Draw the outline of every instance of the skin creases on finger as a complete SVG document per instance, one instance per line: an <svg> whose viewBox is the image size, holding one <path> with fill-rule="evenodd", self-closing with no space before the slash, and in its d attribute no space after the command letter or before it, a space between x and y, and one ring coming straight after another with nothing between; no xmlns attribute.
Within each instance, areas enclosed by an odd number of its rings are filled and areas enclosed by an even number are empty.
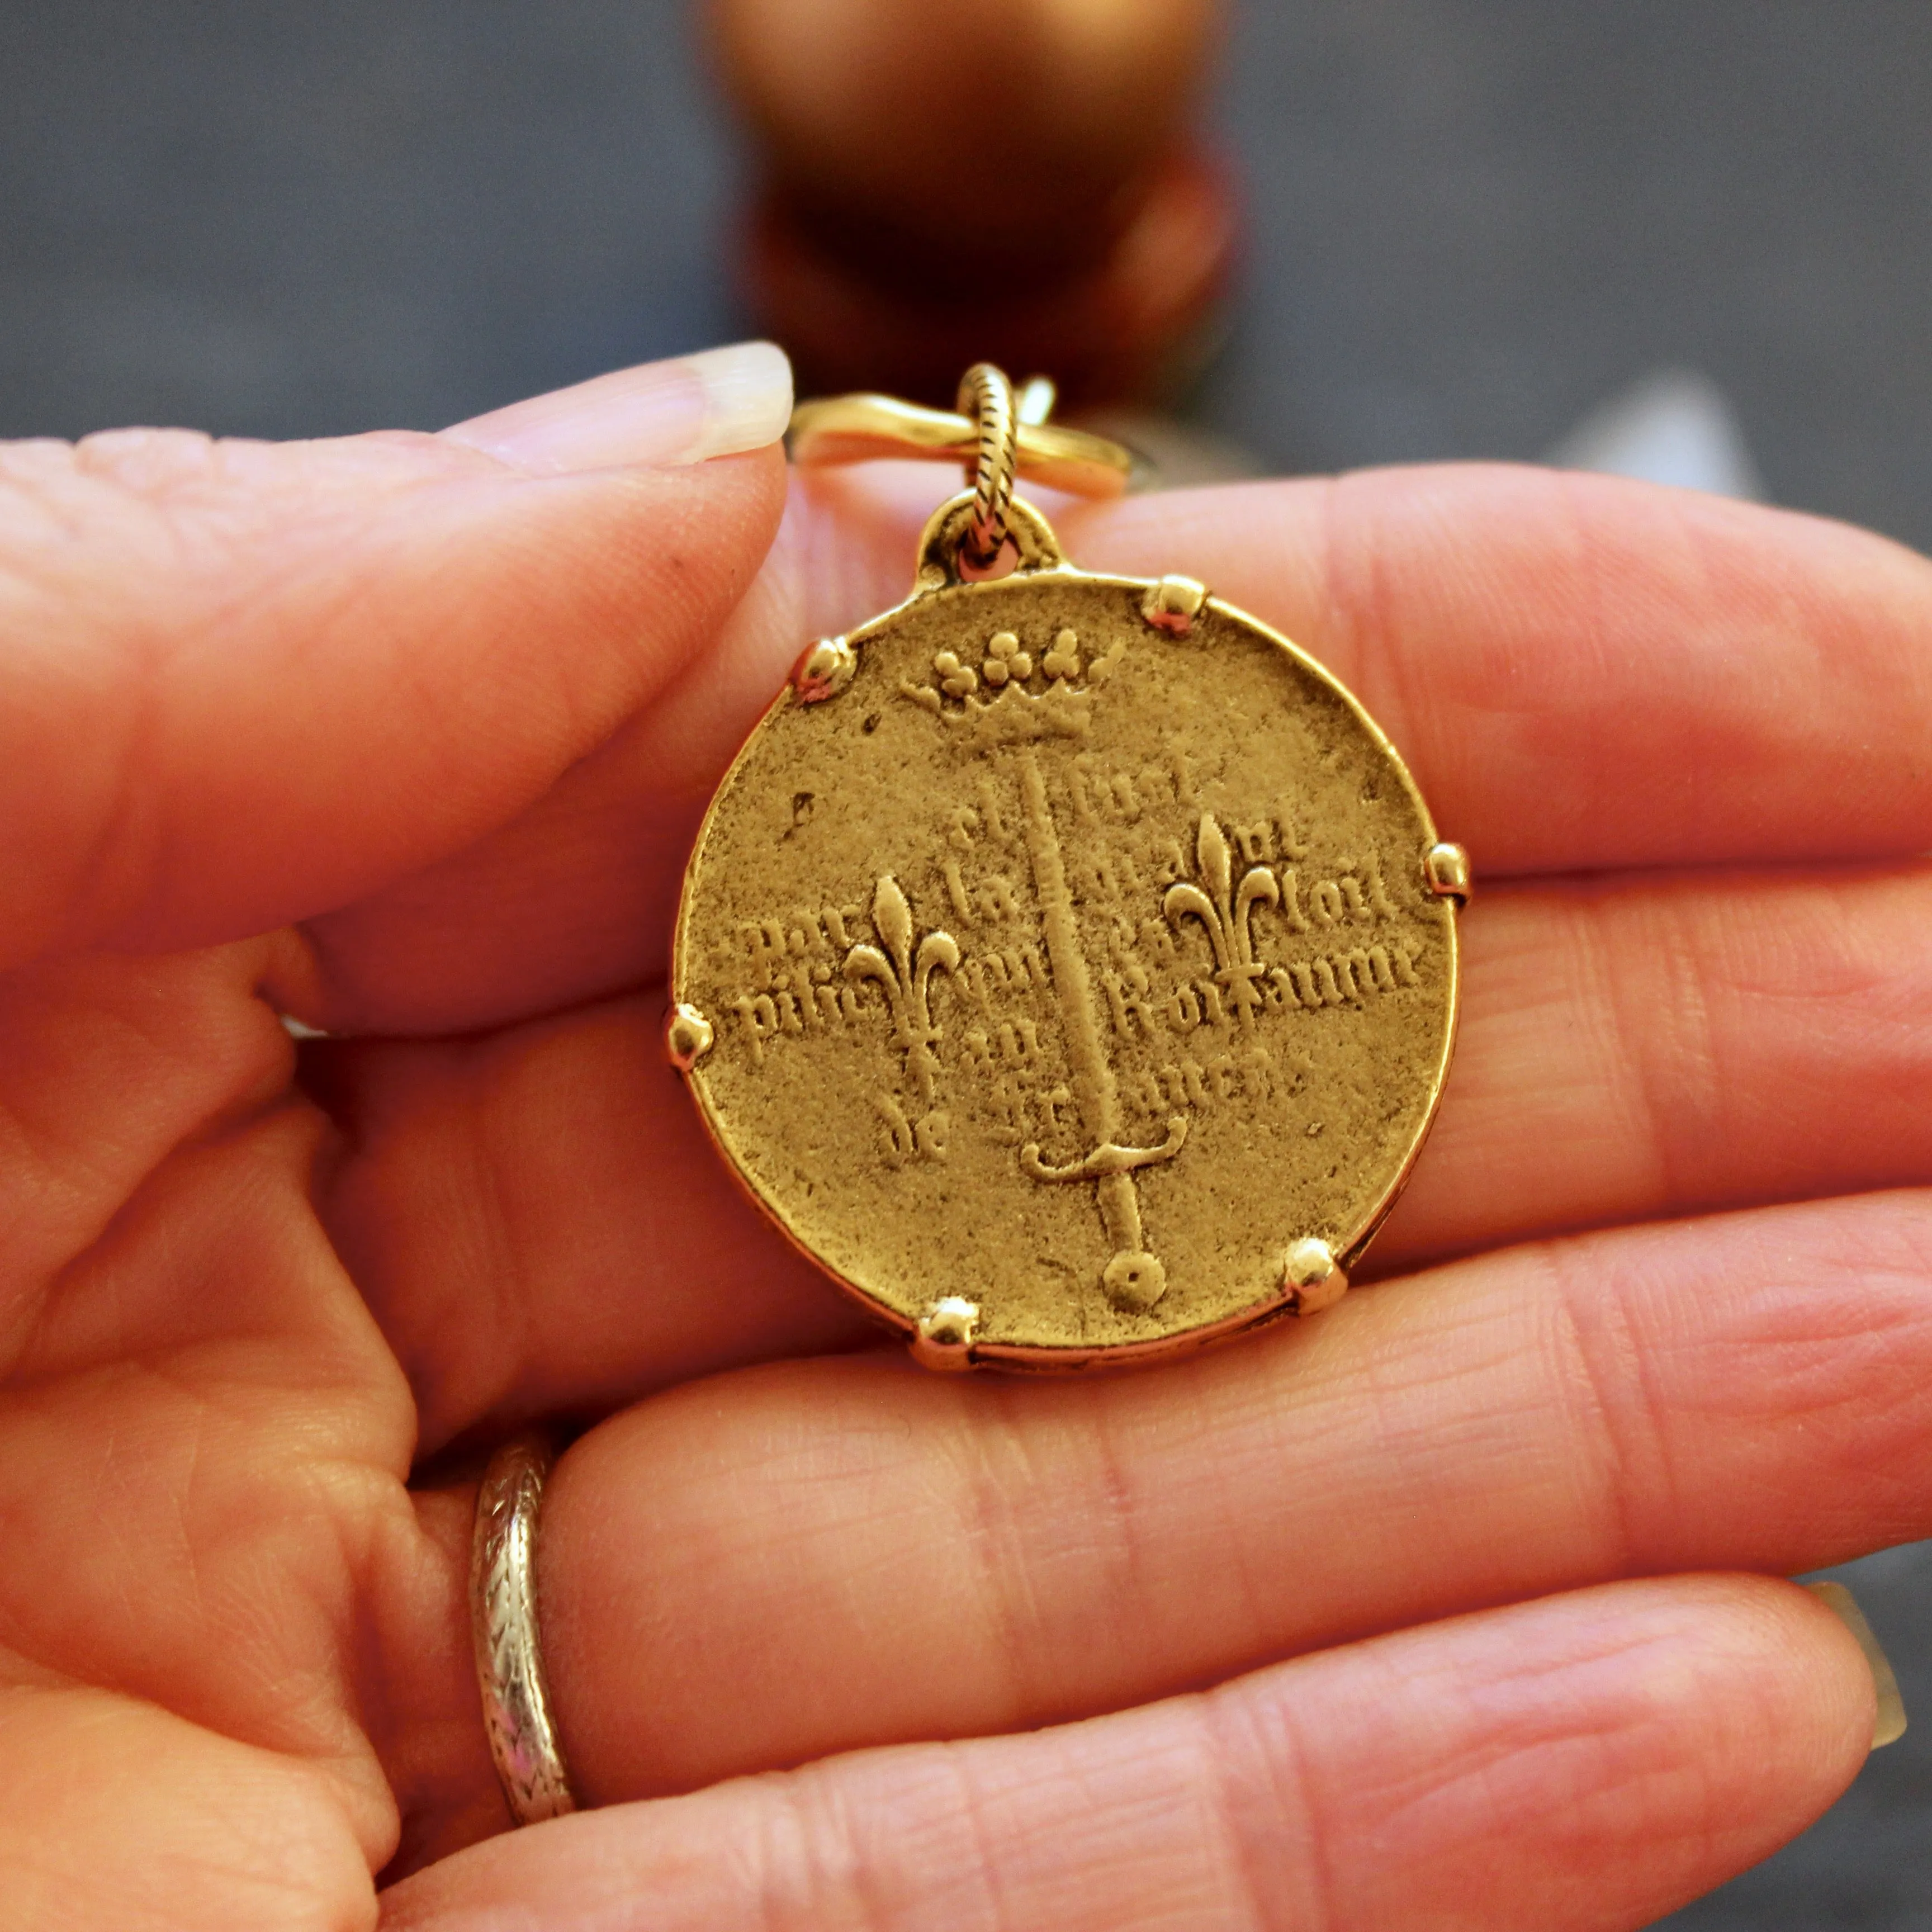
<svg viewBox="0 0 1932 1932"><path fill-rule="evenodd" d="M208 1137L269 1103L286 1084L293 1057L289 1040L254 988L295 951L282 934L153 960L98 954L15 969L0 976L0 1366L14 1367L64 1270L103 1235L152 1172L186 1141Z"/></svg>
<svg viewBox="0 0 1932 1932"><path fill-rule="evenodd" d="M348 1150L322 1190L320 1211L416 1391L422 1454L482 1423L506 1426L533 1415L606 1411L648 1388L773 1356L861 1345L878 1331L744 1199L700 1130L688 1096L663 1058L661 998L614 1002L472 1043L319 1042L304 1054L306 1083L343 1129Z"/></svg>
<svg viewBox="0 0 1932 1932"><path fill-rule="evenodd" d="M1873 1682L1854 1642L1832 1616L1791 1586L1753 1578L1707 1576L1603 1588L1355 1644L1158 1705L1034 1735L878 1750L676 1798L596 1811L490 1841L409 1880L385 1895L382 1932L1261 1932L1305 1924L1337 1932L1617 1932L1644 1924L1768 1852L1822 1810L1857 1771L1872 1736Z"/></svg>
<svg viewBox="0 0 1932 1932"><path fill-rule="evenodd" d="M594 1429L562 1458L545 1498L542 1566L546 1656L566 1748L585 1796L598 1802L662 1794L856 1747L1017 1730L1102 1712L1366 1634L1618 1577L1712 1567L1795 1574L1932 1531L1932 1192L1864 1196L1604 1233L1505 1252L1354 1293L1321 1318L1148 1373L1058 1383L923 1377L892 1356L773 1365L670 1390Z"/></svg>
<svg viewBox="0 0 1932 1932"><path fill-rule="evenodd" d="M14 1770L0 1820L0 1870L6 1872L4 1916L9 1932L334 1932L369 1924L375 1910L367 1857L323 1772L301 1758L260 1748L189 1723L146 1700L72 1685L10 1689L0 1700L0 1758Z"/></svg>
<svg viewBox="0 0 1932 1932"><path fill-rule="evenodd" d="M1932 913L1932 866L1838 874L1687 873L1505 885L1480 897L1466 916L1466 1012L1447 1098L1412 1186L1369 1257L1371 1273L1535 1234L1775 1198L1932 1181L1931 1037L1932 961L1919 939ZM344 1126L352 1150L324 1192L324 1217L412 1378L428 1448L476 1424L559 1410L595 1413L677 1378L788 1353L854 1346L872 1331L740 1195L662 1057L661 997L646 994L473 1042L325 1043L304 1053L306 1075Z"/></svg>
<svg viewBox="0 0 1932 1932"><path fill-rule="evenodd" d="M1932 863L1922 860L1826 872L1684 872L1507 885L1484 894L1465 915L1466 969L1460 1038L1443 1108L1413 1180L1369 1255L1362 1280L1458 1252L1582 1226L1932 1180L1932 1030L1924 1022L1932 1008Z"/></svg>

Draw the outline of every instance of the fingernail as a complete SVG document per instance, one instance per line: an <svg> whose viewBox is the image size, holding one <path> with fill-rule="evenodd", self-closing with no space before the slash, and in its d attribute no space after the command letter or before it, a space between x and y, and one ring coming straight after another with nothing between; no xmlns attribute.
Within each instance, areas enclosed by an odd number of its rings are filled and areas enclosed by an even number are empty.
<svg viewBox="0 0 1932 1932"><path fill-rule="evenodd" d="M1876 1706L1871 1748L1875 1750L1894 1742L1905 1732L1906 1720L1894 1672L1881 1646L1850 1589L1837 1582L1822 1581L1803 1586L1835 1615L1857 1641L1874 1680Z"/></svg>
<svg viewBox="0 0 1932 1932"><path fill-rule="evenodd" d="M485 451L526 474L551 475L634 465L686 465L771 444L784 434L792 406L790 366L782 351L770 343L754 340L623 370L478 417L442 431L446 439Z"/></svg>

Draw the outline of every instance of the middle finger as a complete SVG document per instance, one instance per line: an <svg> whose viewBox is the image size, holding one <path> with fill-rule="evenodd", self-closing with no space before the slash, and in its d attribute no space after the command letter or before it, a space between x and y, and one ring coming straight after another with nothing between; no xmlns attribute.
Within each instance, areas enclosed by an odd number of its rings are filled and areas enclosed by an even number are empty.
<svg viewBox="0 0 1932 1932"><path fill-rule="evenodd" d="M1922 1018L1932 1002L1932 963L1922 940L1932 902L1932 868L1922 865L1855 876L1651 874L1614 884L1525 884L1486 896L1468 915L1464 1030L1441 1120L1372 1258L1378 1270L1543 1233L1784 1198L1932 1182L1932 1041ZM872 1331L740 1195L661 1054L659 998L646 995L474 1043L327 1045L310 1058L351 1145L322 1204L332 1234L412 1379L427 1448L476 1424L562 1410L598 1413L668 1382L776 1355L861 1344ZM1329 1015L1301 1019L1313 1039Z"/></svg>

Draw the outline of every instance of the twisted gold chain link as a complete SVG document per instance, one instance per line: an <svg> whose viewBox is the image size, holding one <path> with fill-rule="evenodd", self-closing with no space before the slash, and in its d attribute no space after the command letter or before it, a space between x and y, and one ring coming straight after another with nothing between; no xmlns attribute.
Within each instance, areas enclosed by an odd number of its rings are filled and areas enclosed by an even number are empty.
<svg viewBox="0 0 1932 1932"><path fill-rule="evenodd" d="M960 381L956 407L976 424L977 457L973 477L975 513L962 547L968 561L979 566L991 566L1004 545L1017 471L1019 421L1014 390L1008 376L994 364L982 362L970 368Z"/></svg>

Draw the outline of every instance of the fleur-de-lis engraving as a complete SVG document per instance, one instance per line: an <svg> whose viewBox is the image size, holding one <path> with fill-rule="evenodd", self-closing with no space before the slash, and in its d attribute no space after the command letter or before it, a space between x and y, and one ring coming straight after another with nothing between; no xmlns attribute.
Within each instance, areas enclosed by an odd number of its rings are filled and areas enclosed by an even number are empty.
<svg viewBox="0 0 1932 1932"><path fill-rule="evenodd" d="M1279 884L1266 866L1253 866L1236 883L1233 878L1231 850L1226 838L1211 814L1203 814L1197 837L1197 867L1209 890L1187 882L1170 886L1162 902L1166 916L1178 928L1186 918L1195 919L1208 934L1216 966L1215 980L1224 990L1227 1003L1250 1027L1263 1001L1256 983L1265 976L1266 968L1254 957L1251 918L1256 904L1279 904Z"/></svg>
<svg viewBox="0 0 1932 1932"><path fill-rule="evenodd" d="M935 970L958 971L962 956L955 939L944 931L928 931L915 942L913 913L904 891L890 874L878 880L872 907L872 922L886 950L865 942L849 949L844 965L844 976L855 982L870 978L880 985L893 1024L892 1042L905 1052L908 1076L916 1082L923 1100L929 1105L934 1096L938 1064L932 1049L943 1035L932 1022L929 1008L930 982Z"/></svg>

